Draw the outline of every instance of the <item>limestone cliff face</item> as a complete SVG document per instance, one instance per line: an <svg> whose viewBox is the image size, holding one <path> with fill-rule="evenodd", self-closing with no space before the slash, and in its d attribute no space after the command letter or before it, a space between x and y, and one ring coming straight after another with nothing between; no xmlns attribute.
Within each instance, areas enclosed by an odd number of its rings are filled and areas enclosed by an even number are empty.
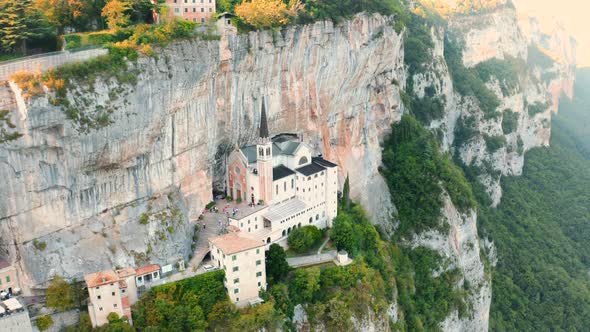
<svg viewBox="0 0 590 332"><path fill-rule="evenodd" d="M3 244L7 245L10 256L17 259L29 285L44 283L53 273L79 278L82 273L117 265L138 265L137 255L148 261L163 263L169 256L188 255L192 231L169 232L155 220L153 233L161 247L155 248L138 222L150 199L178 192L179 199L174 202L183 213L182 225L188 229L188 219L197 217L212 197L212 182L219 168L214 162L220 146L228 148L255 138L262 98L266 101L271 133L300 133L318 152L341 165L341 175L352 174L352 191L383 223L392 208L387 188L377 171L381 158L380 142L392 124L401 117L398 82L404 82L402 38L392 29L392 18L359 16L339 26L326 22L286 29L281 33L262 32L224 38L221 42L192 40L179 42L158 51L158 58L142 58L131 68L140 72L137 85L119 87L116 81L97 81L92 89L82 85L69 93L70 102L82 112L91 112L107 105L113 108L112 124L99 130L79 131L58 107L51 106L46 95L25 100L15 88L18 106L14 121L24 138L0 147L0 176L6 181L0 195L0 213ZM124 223L134 224L129 230L118 229ZM95 249L117 246L117 252ZM34 247L46 242L47 247L41 251ZM121 87L119 95L111 92ZM167 233L160 239L162 229Z"/></svg>
<svg viewBox="0 0 590 332"><path fill-rule="evenodd" d="M434 87L438 97L443 95L446 101L445 116L440 120L433 121L431 127L442 131L444 148L450 150L456 148L460 160L468 166L475 166L480 170L479 179L485 186L494 206L499 203L502 195L500 177L521 175L524 162L524 154L533 147L549 145L551 112L556 111L561 95L572 96L575 62L575 44L561 28L546 34L533 24L536 20L520 21L514 8L505 6L491 12L475 15L451 17L447 32L440 29L432 32L434 42L433 61L426 72L413 77L416 94L423 96L427 87ZM457 95L444 58L445 35L463 45L462 58L464 66L470 68L492 59L517 59L527 66L519 76L516 88L505 90L500 84L504 77L493 76L487 87L496 94L500 103L497 117L486 117L474 98ZM457 123L470 123L471 129L478 133L467 142L458 142L455 138ZM539 64L535 54L528 54L538 48L550 57L550 64ZM510 132L502 124L505 117L509 117L514 112L518 123ZM500 138L506 142L502 147L493 150L486 142L486 138Z"/></svg>

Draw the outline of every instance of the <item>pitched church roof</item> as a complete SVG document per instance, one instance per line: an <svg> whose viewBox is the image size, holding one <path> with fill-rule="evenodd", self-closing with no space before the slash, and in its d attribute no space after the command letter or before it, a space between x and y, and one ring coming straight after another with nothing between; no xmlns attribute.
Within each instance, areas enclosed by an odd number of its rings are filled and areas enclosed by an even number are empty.
<svg viewBox="0 0 590 332"><path fill-rule="evenodd" d="M267 138L269 137L269 133L267 119L266 111L265 107L264 98L262 98L261 120L260 124L259 133L260 138Z"/></svg>

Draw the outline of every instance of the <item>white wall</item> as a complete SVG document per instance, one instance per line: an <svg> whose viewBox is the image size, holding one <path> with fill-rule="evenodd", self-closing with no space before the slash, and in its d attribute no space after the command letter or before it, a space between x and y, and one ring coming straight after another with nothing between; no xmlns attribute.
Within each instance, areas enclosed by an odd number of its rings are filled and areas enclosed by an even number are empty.
<svg viewBox="0 0 590 332"><path fill-rule="evenodd" d="M114 283L91 288L88 288L89 294L89 301L93 304L88 306L93 326L100 326L109 322L107 318L109 313L116 312L119 316L123 316L123 311L120 292L118 282L114 282ZM98 296L102 297L99 300ZM94 313L90 313L91 310Z"/></svg>
<svg viewBox="0 0 590 332"><path fill-rule="evenodd" d="M266 289L265 252L264 246L244 251L230 255L224 255L223 252L210 243L211 255L213 264L221 269L225 269L226 279L225 285L228 291L231 301L240 305L247 304L247 301L258 297L260 289ZM234 271L234 267L237 267L238 271ZM238 293L233 292L237 289ZM235 283L235 279L239 280Z"/></svg>
<svg viewBox="0 0 590 332"><path fill-rule="evenodd" d="M285 177L273 182L273 197L272 204L277 204L288 200L296 196L296 185L295 174Z"/></svg>

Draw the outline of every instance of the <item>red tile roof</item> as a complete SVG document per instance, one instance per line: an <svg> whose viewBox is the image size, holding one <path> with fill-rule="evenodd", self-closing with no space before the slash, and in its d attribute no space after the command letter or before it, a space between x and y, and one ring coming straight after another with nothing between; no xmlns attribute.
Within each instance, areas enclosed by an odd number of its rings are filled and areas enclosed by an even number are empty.
<svg viewBox="0 0 590 332"><path fill-rule="evenodd" d="M122 269L116 270L116 272L120 279L121 278L127 278L127 277L135 275L136 273L135 269L131 268L124 268Z"/></svg>
<svg viewBox="0 0 590 332"><path fill-rule="evenodd" d="M265 244L259 241L254 239L247 235L241 232L237 232L233 233L230 233L210 239L209 241L216 247L220 249L225 255L229 255L243 251L252 249L264 246Z"/></svg>
<svg viewBox="0 0 590 332"><path fill-rule="evenodd" d="M118 281L119 279L115 272L112 270L106 270L108 271L103 271L85 275L84 279L85 279L87 287L91 288L113 283Z"/></svg>
<svg viewBox="0 0 590 332"><path fill-rule="evenodd" d="M136 269L136 274L137 276L141 276L146 274L155 272L160 270L160 266L156 264L150 264L152 265L147 265Z"/></svg>

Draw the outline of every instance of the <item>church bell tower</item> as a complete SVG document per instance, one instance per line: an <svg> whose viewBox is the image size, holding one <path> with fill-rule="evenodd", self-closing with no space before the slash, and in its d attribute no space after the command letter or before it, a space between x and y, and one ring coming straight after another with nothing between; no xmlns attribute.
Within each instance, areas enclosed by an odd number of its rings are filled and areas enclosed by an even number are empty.
<svg viewBox="0 0 590 332"><path fill-rule="evenodd" d="M264 201L265 204L270 204L272 200L273 171L272 142L269 133L264 98L262 99L261 116L258 141L256 146L257 154L257 166L259 177L260 199Z"/></svg>

